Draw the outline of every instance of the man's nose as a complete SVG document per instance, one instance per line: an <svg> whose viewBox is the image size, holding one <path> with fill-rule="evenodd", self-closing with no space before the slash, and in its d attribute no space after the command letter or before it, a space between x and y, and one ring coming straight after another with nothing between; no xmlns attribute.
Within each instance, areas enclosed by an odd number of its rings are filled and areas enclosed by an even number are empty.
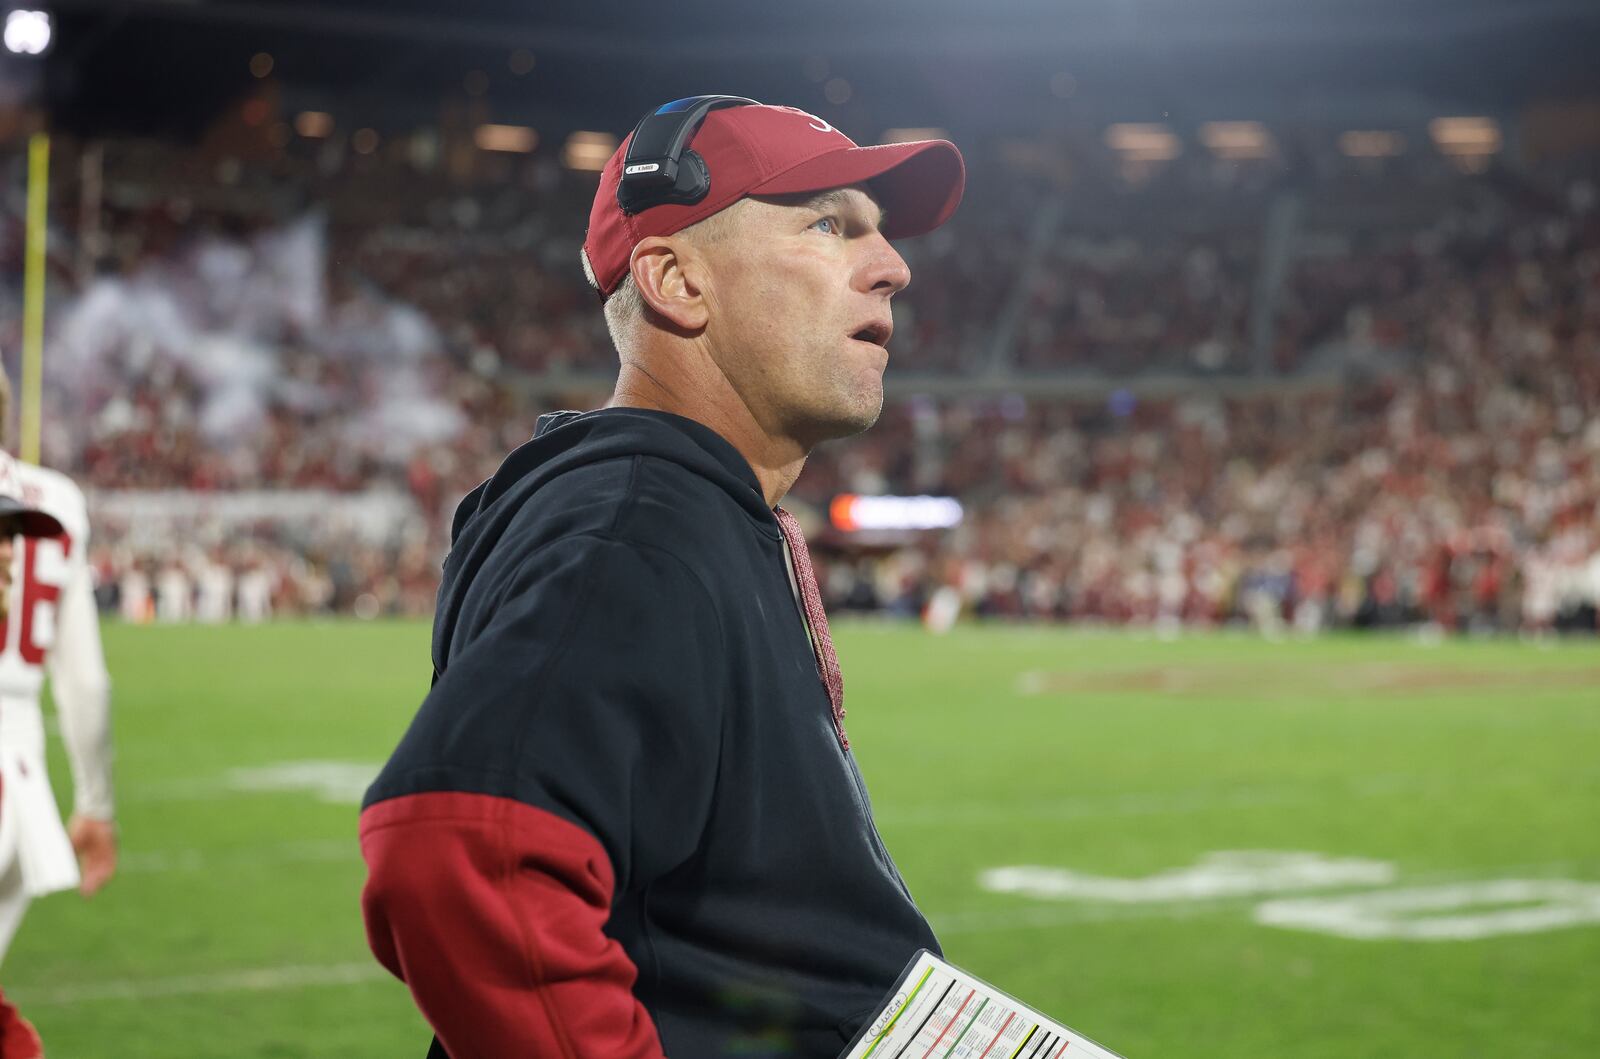
<svg viewBox="0 0 1600 1059"><path fill-rule="evenodd" d="M905 289L909 284L911 276L909 267L903 258L882 234L875 234L866 248L867 257L859 274L862 281L862 289L869 292L887 290L891 295Z"/></svg>

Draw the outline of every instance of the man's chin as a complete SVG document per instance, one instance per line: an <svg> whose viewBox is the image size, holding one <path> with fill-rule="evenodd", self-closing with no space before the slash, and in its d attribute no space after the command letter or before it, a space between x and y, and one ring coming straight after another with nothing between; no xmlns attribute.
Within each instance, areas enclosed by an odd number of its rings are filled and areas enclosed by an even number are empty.
<svg viewBox="0 0 1600 1059"><path fill-rule="evenodd" d="M854 408L833 409L830 416L818 418L812 425L812 432L815 443L848 438L856 436L871 428L881 416L883 405L883 396L881 387L876 390L875 400L869 401L863 400Z"/></svg>
<svg viewBox="0 0 1600 1059"><path fill-rule="evenodd" d="M884 403L883 393L881 387L877 390L877 399L870 408L863 410L863 414L853 421L853 428L848 436L854 436L864 432L874 426L881 417Z"/></svg>

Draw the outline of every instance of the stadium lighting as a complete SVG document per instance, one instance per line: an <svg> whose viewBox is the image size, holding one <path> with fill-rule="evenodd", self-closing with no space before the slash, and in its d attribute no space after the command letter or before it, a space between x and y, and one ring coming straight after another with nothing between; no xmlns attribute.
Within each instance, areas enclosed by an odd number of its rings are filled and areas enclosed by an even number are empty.
<svg viewBox="0 0 1600 1059"><path fill-rule="evenodd" d="M1341 134L1338 141L1341 152L1347 156L1362 158L1391 157L1404 153L1406 146L1405 137L1396 132L1376 130L1350 130Z"/></svg>
<svg viewBox="0 0 1600 1059"><path fill-rule="evenodd" d="M570 134L563 149L563 162L569 169L599 172L617 148L617 140L614 135L602 132L580 131Z"/></svg>
<svg viewBox="0 0 1600 1059"><path fill-rule="evenodd" d="M1446 153L1491 153L1500 147L1501 135L1497 123L1490 117L1441 117L1430 122L1430 133L1441 150Z"/></svg>
<svg viewBox="0 0 1600 1059"><path fill-rule="evenodd" d="M305 111L297 115L294 123L296 131L303 137L313 139L324 138L330 135L335 125L332 116L326 112L314 111Z"/></svg>
<svg viewBox="0 0 1600 1059"><path fill-rule="evenodd" d="M1269 157L1273 152L1273 143L1269 132L1260 122L1250 121L1204 122L1199 129L1199 139L1219 158L1234 160L1257 159Z"/></svg>
<svg viewBox="0 0 1600 1059"><path fill-rule="evenodd" d="M1485 117L1447 117L1435 119L1430 123L1430 134L1441 153L1453 155L1483 155L1495 153L1501 146L1501 135L1498 125L1493 119Z"/></svg>
<svg viewBox="0 0 1600 1059"><path fill-rule="evenodd" d="M1144 162L1167 161L1177 157L1181 152L1181 143L1168 127L1158 123L1121 123L1109 126L1105 133L1105 142L1127 161Z"/></svg>
<svg viewBox="0 0 1600 1059"><path fill-rule="evenodd" d="M13 54L35 56L43 55L51 46L53 39L53 17L45 10L18 8L7 12L3 32L3 39L6 50Z"/></svg>
<svg viewBox="0 0 1600 1059"><path fill-rule="evenodd" d="M1119 155L1120 168L1125 180L1133 184L1141 183L1149 178L1158 167L1177 157L1183 151L1179 138L1166 126L1159 123L1121 123L1109 126L1104 133L1105 143Z"/></svg>
<svg viewBox="0 0 1600 1059"><path fill-rule="evenodd" d="M480 150L516 153L530 153L535 149L538 139L536 131L530 127L514 125L494 124L482 124L477 127L474 134L475 144Z"/></svg>
<svg viewBox="0 0 1600 1059"><path fill-rule="evenodd" d="M937 127L908 127L886 129L880 142L887 143L899 143L933 139L949 139L949 134L947 130Z"/></svg>
<svg viewBox="0 0 1600 1059"><path fill-rule="evenodd" d="M1491 117L1447 117L1435 119L1429 124L1430 134L1439 152L1452 158L1461 169L1470 172L1480 172L1488 166L1488 158L1500 150L1502 139L1498 124Z"/></svg>
<svg viewBox="0 0 1600 1059"><path fill-rule="evenodd" d="M1068 168L1068 163L1048 147L1033 138L1011 137L999 141L999 154L1006 165L1020 172L1029 173L1061 172Z"/></svg>

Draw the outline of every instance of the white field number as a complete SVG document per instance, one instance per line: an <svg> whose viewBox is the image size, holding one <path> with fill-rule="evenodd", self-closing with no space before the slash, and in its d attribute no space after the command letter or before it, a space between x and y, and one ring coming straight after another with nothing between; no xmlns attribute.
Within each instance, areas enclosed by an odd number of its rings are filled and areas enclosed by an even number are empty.
<svg viewBox="0 0 1600 1059"><path fill-rule="evenodd" d="M1505 879L1461 884L1387 890L1336 897L1305 897L1264 902L1255 909L1254 918L1259 924L1311 931L1362 940L1401 939L1423 941L1470 940L1600 924L1600 884L1558 879L1536 880Z"/></svg>
<svg viewBox="0 0 1600 1059"><path fill-rule="evenodd" d="M984 871L978 880L984 890L1054 901L1093 901L1122 904L1163 903L1270 897L1255 907L1252 918L1260 925L1317 932L1350 939L1432 941L1470 940L1600 924L1600 883L1561 879L1508 879L1401 888L1394 888L1398 873L1393 863L1359 858L1332 858L1311 852L1223 851L1207 854L1195 865L1138 878L1100 876L1045 866L1008 866ZM1312 894L1308 891L1375 886L1384 888L1336 895Z"/></svg>
<svg viewBox="0 0 1600 1059"><path fill-rule="evenodd" d="M1152 903L1244 897L1360 885L1384 885L1392 882L1397 872L1389 862L1353 858L1335 859L1311 852L1221 851L1208 854L1196 865L1135 879L1089 875L1060 868L1029 866L1003 867L984 872L979 879L984 889L1000 893L1016 893L1048 900L1096 900L1120 903Z"/></svg>

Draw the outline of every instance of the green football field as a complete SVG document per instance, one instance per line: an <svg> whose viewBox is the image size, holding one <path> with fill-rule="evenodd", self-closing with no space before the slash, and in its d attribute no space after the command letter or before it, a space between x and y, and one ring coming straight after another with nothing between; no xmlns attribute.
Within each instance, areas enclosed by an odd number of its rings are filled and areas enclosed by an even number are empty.
<svg viewBox="0 0 1600 1059"><path fill-rule="evenodd" d="M1129 1057L1586 1057L1600 1055L1600 646L1341 638L1275 644L1236 634L1163 641L1131 634L988 628L934 638L916 628L841 625L851 735L887 842L953 961ZM360 925L356 800L428 686L423 624L281 624L261 628L106 627L115 690L123 871L93 902L58 894L33 906L0 979L44 1033L51 1059L422 1058L428 1036L405 991L370 961ZM57 790L68 774L53 746Z"/></svg>

